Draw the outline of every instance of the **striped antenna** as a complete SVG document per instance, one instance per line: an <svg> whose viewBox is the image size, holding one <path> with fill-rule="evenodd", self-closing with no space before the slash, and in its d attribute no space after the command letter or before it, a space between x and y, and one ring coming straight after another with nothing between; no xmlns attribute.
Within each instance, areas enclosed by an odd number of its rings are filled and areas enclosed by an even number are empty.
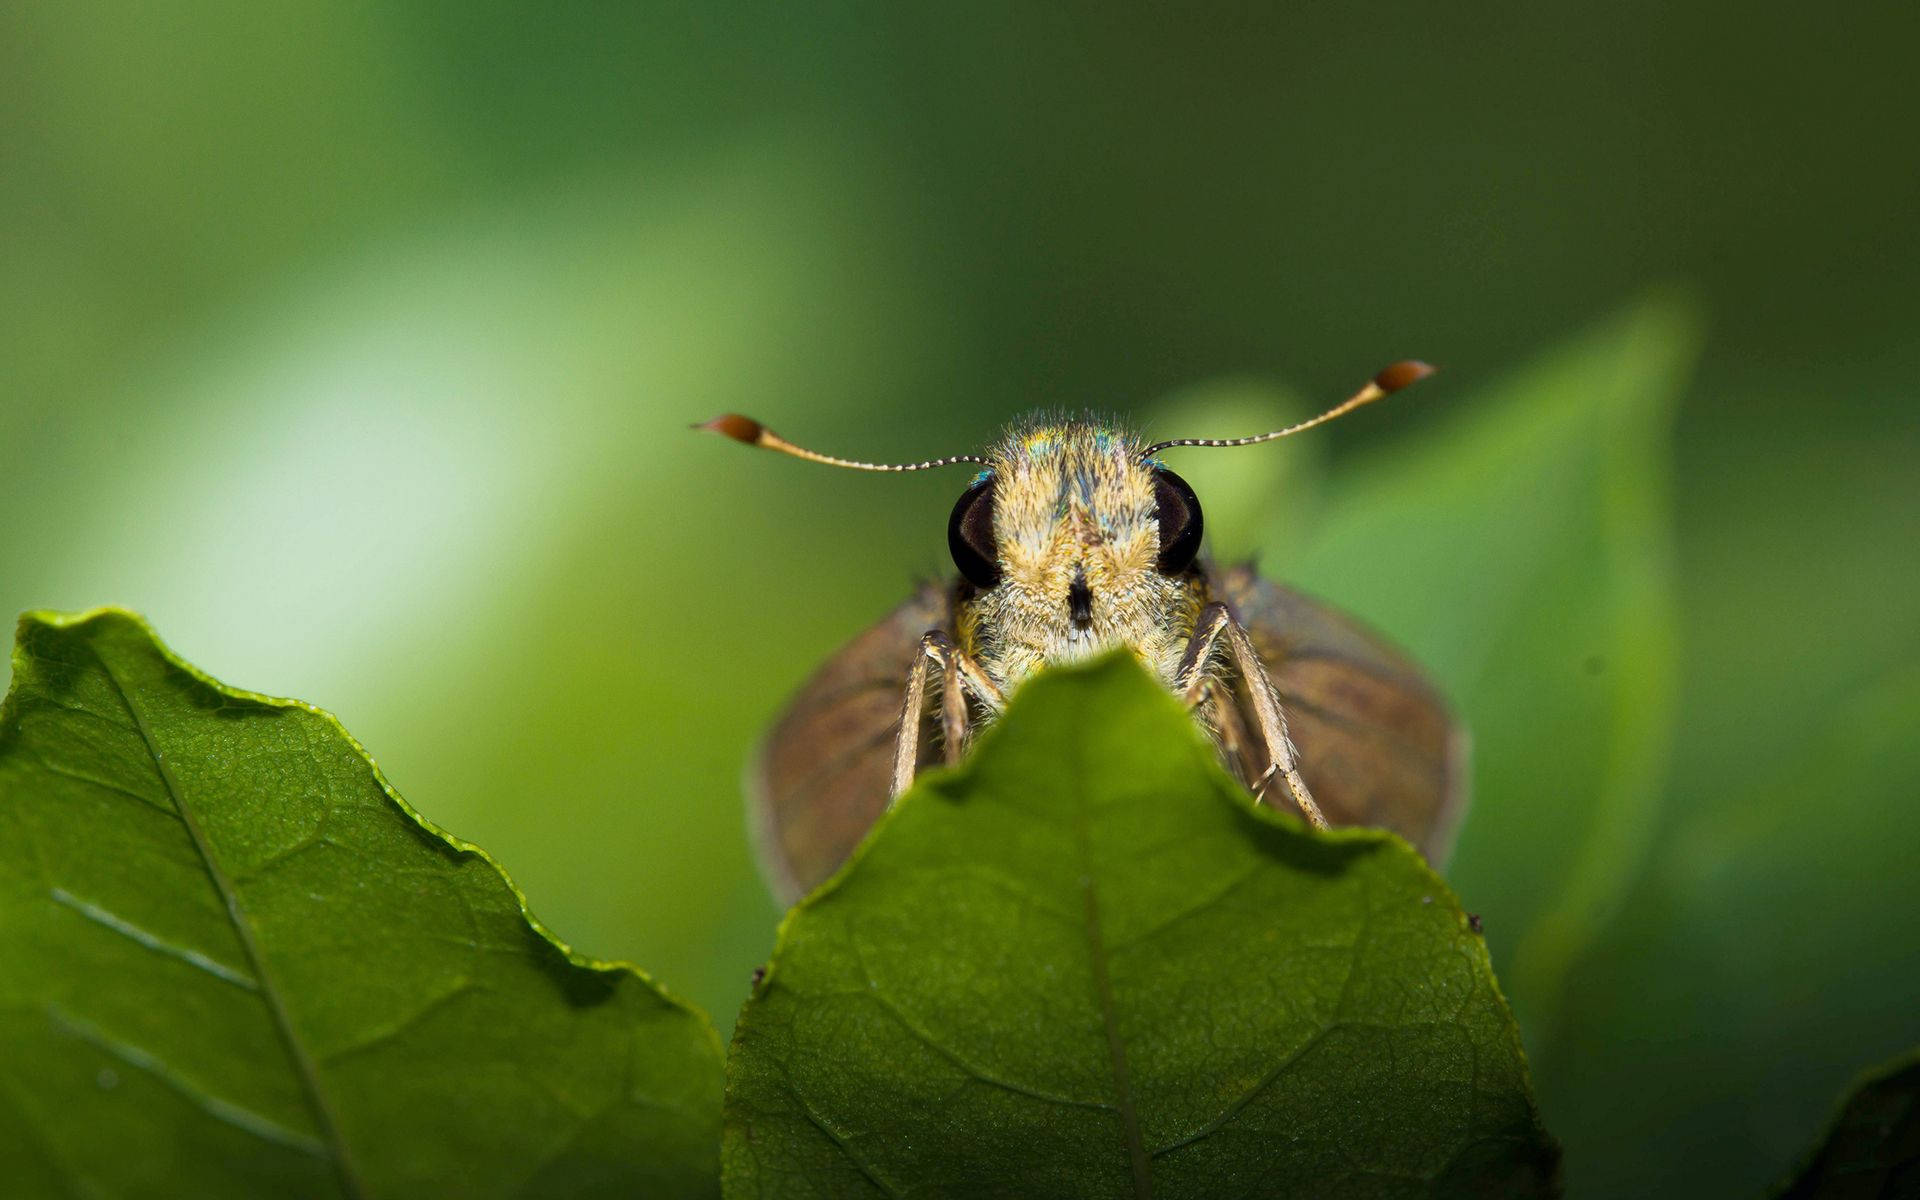
<svg viewBox="0 0 1920 1200"><path fill-rule="evenodd" d="M1149 457L1164 449L1178 447L1229 447L1250 445L1279 439L1330 421L1367 404L1383 398L1434 373L1436 368L1418 360L1405 360L1394 364L1381 371L1360 390L1343 402L1315 417L1283 429L1259 435L1230 439L1175 439L1152 444L1143 453L1143 457Z"/></svg>
<svg viewBox="0 0 1920 1200"><path fill-rule="evenodd" d="M901 472L916 471L963 463L986 465L987 459L976 455L959 455L911 464L887 464L858 461L828 455L807 449L784 439L757 421L737 414L727 413L691 427L697 430L714 432L745 444L776 451L809 461L837 467L876 472Z"/></svg>

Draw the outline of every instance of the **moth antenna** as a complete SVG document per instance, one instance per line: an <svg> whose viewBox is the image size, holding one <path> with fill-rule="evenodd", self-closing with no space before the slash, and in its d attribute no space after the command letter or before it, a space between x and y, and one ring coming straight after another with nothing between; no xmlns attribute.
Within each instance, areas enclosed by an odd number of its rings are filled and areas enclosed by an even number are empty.
<svg viewBox="0 0 1920 1200"><path fill-rule="evenodd" d="M1230 447L1250 445L1282 438L1330 421L1367 404L1374 402L1433 374L1436 368L1417 360L1403 360L1383 369L1355 394L1332 408L1316 416L1286 428L1259 435L1230 439L1174 439L1153 444L1143 452L1143 456L1150 456L1167 448L1192 446L1209 447Z"/></svg>
<svg viewBox="0 0 1920 1200"><path fill-rule="evenodd" d="M783 438L757 421L737 414L727 413L691 427L696 430L713 432L745 444L776 451L809 461L850 469L879 472L901 472L916 471L963 463L986 465L987 459L977 455L959 455L909 464L888 464L859 461L824 454L802 447Z"/></svg>

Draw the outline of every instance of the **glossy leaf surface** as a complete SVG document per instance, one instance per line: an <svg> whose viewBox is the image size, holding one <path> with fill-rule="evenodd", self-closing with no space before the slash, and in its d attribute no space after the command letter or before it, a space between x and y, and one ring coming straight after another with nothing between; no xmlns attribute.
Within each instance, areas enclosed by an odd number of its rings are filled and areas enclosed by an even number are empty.
<svg viewBox="0 0 1920 1200"><path fill-rule="evenodd" d="M630 968L574 956L527 916L522 898L490 858L419 820L334 719L312 707L223 688L168 653L136 617L107 610L77 617L30 616L21 622L12 691L0 716L0 1152L10 1196L694 1196L712 1193L720 1095L719 1047L706 1021Z"/></svg>

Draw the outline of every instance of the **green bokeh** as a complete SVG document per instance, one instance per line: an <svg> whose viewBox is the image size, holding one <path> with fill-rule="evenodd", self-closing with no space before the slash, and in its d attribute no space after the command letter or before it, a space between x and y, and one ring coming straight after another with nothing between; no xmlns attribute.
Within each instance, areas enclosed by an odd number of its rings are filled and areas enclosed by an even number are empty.
<svg viewBox="0 0 1920 1200"><path fill-rule="evenodd" d="M136 606L183 656L236 685L307 698L336 711L425 814L497 853L550 924L587 953L634 958L728 1024L777 915L751 871L736 780L755 737L791 687L830 649L944 566L941 528L954 478L844 476L690 436L685 423L732 408L841 453L912 458L976 447L1004 419L1034 404L1112 407L1179 432L1240 433L1334 396L1389 359L1416 353L1448 368L1420 391L1295 444L1185 462L1218 539L1416 641L1480 723L1484 806L1464 829L1454 881L1486 917L1576 1194L1748 1194L1792 1161L1856 1069L1920 1040L1920 938L1911 932L1920 621L1920 354L1911 13L1507 4L1473 10L1332 6L1204 20L1100 6L948 14L748 6L13 4L0 19L0 608ZM1447 629L1483 632L1472 589L1425 588L1442 561L1511 566L1516 526L1463 520L1440 494L1418 539L1369 520L1367 500L1400 487L1418 512L1434 448L1525 449L1491 414L1560 347L1656 289L1676 287L1687 325L1672 341L1678 404L1617 474L1660 519L1652 558L1625 557L1602 535L1546 547L1539 603L1501 618L1477 671ZM1581 710L1532 707L1528 687L1591 661L1590 647L1527 669L1556 626L1601 611L1577 581L1655 589L1670 604L1600 661L1614 720L1643 713L1642 788L1593 851L1573 821L1523 813L1517 783ZM1577 932L1534 967L1521 940L1565 868Z"/></svg>

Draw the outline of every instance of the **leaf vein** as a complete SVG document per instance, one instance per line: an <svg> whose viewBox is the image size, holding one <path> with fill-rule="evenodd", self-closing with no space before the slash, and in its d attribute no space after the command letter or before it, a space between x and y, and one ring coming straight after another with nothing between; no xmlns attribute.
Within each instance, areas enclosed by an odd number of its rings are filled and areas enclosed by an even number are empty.
<svg viewBox="0 0 1920 1200"><path fill-rule="evenodd" d="M1151 1151L1151 1157L1158 1158L1198 1142L1220 1130L1265 1090L1296 1065L1298 1061L1342 1025L1337 1022L1322 1028L1307 1039L1232 1103L1216 1118L1192 1133Z"/></svg>
<svg viewBox="0 0 1920 1200"><path fill-rule="evenodd" d="M91 785L105 791L121 795L136 801L144 806L177 818L177 813L167 805L117 783L60 764L35 751L34 756L45 770L54 775Z"/></svg>
<svg viewBox="0 0 1920 1200"><path fill-rule="evenodd" d="M157 1056L137 1046L115 1038L94 1025L51 1003L44 1008L51 1021L62 1031L157 1080L210 1117L265 1140L318 1158L328 1157L327 1147L317 1138L288 1128L249 1107L219 1096L185 1076Z"/></svg>
<svg viewBox="0 0 1920 1200"><path fill-rule="evenodd" d="M1109 944L1109 954L1124 951L1161 937L1179 925L1209 910L1258 877L1261 872L1261 865L1257 864L1200 900L1176 912L1133 936Z"/></svg>
<svg viewBox="0 0 1920 1200"><path fill-rule="evenodd" d="M863 953L856 946L856 955L868 983L867 991L845 994L862 996L877 1004L919 1042L959 1068L974 1080L1016 1094L1053 1104L1104 1111L1114 1111L1113 1105L1049 1093L999 1077L944 1045L928 1031L919 1026L899 1005L884 993L866 966Z"/></svg>
<svg viewBox="0 0 1920 1200"><path fill-rule="evenodd" d="M201 952L169 941L96 904L80 898L60 887L49 890L53 900L101 926L119 934L150 950L193 966L219 979L248 991L258 991L258 982L245 973L216 960Z"/></svg>
<svg viewBox="0 0 1920 1200"><path fill-rule="evenodd" d="M806 1119L829 1138L839 1148L846 1158L861 1174L892 1200L900 1200L903 1194L889 1181L860 1157L849 1143L848 1139L816 1112L803 1096L789 1085L789 1091Z"/></svg>
<svg viewBox="0 0 1920 1200"><path fill-rule="evenodd" d="M428 1019L438 1010L475 989L477 985L467 979L462 979L456 985L426 1001L406 1016L369 1031L354 1041L331 1049L320 1060L331 1067L347 1058L367 1051L399 1037L416 1025Z"/></svg>
<svg viewBox="0 0 1920 1200"><path fill-rule="evenodd" d="M1086 794L1086 763L1081 762L1073 777L1072 830L1081 867L1080 880L1084 912L1083 929L1088 944L1089 961L1108 1049L1110 1068L1114 1084L1116 1109L1121 1121L1127 1149L1134 1195L1144 1198L1151 1196L1151 1166L1130 1086L1124 1042L1118 1027L1113 990L1109 974L1107 952L1101 926L1101 913L1094 873L1088 798Z"/></svg>
<svg viewBox="0 0 1920 1200"><path fill-rule="evenodd" d="M361 1179L320 1082L315 1065L294 1030L283 999L274 986L240 899L212 852L211 847L152 734L148 724L110 664L95 650L96 658L127 711L164 786L225 909L251 967L263 998L305 1093L344 1190L351 1197L366 1198L370 1193Z"/></svg>

